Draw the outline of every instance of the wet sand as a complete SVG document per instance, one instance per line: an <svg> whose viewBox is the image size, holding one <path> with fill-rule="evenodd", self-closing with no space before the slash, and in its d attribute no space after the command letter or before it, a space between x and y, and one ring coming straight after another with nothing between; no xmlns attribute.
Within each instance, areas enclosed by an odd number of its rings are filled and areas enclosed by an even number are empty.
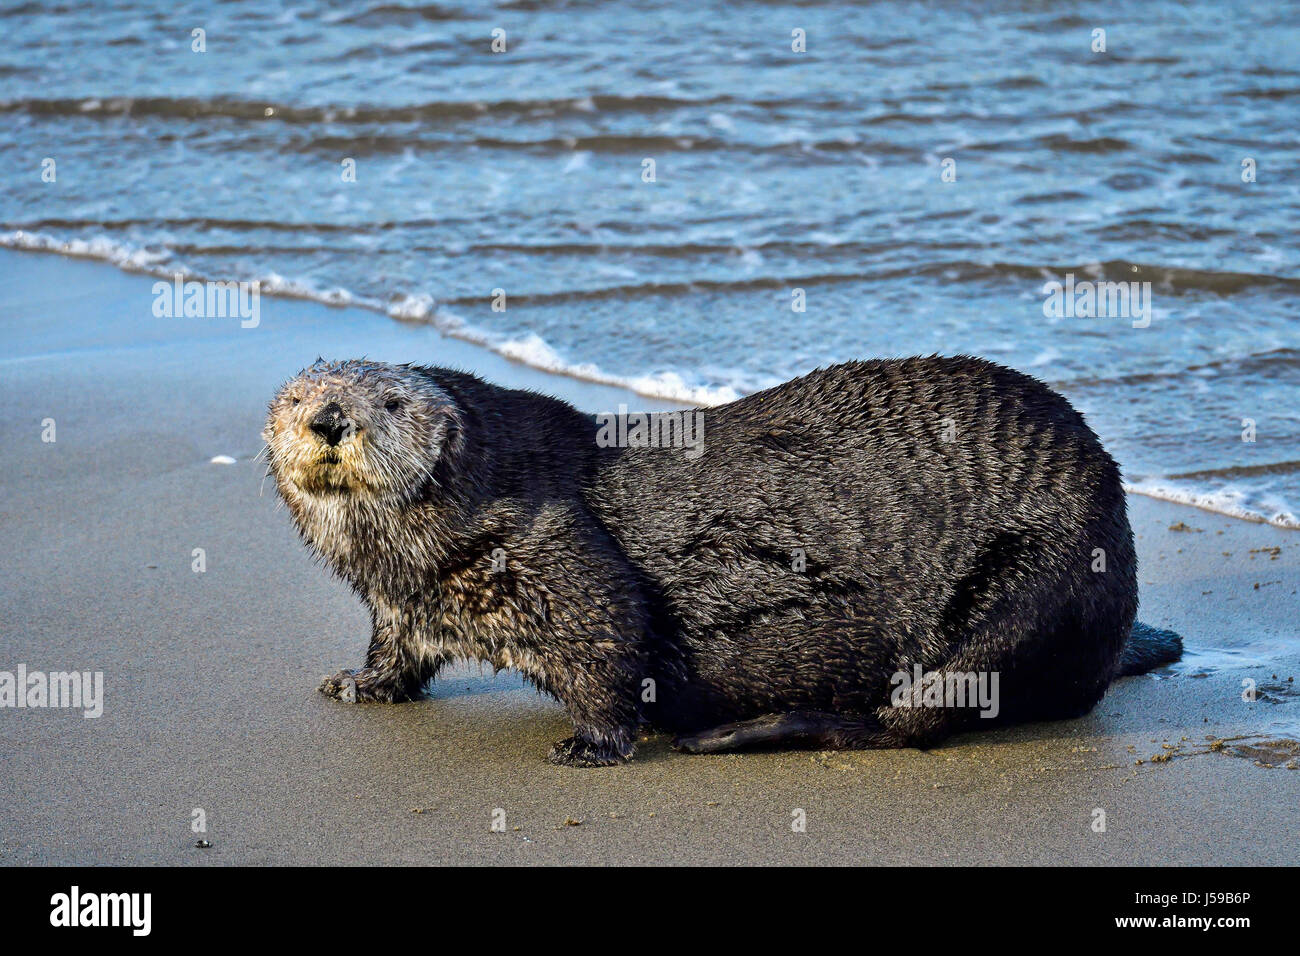
<svg viewBox="0 0 1300 956"><path fill-rule="evenodd" d="M1134 496L1130 500L1141 562L1142 620L1181 631L1192 651L1180 666L1118 683L1087 718L959 737L930 752L778 753L690 757L674 753L662 737L643 741L633 764L597 771L553 767L543 759L551 742L569 733L562 709L512 676L461 665L434 686L430 699L397 706L346 706L314 692L321 675L361 662L368 634L361 604L308 558L256 461L265 403L277 383L317 356L355 356L461 366L499 383L541 388L589 410L662 407L619 390L546 375L422 328L358 310L263 298L256 330L229 319L160 319L152 316L152 279L62 257L0 252L4 490L0 516L6 560L0 564L0 669L103 671L105 712L96 720L68 710L1 710L0 862L109 864L746 863L1298 864L1300 776L1294 753L1300 734L1300 640L1297 635L1300 534ZM190 816L202 808L212 848L195 849ZM40 441L45 418L56 420L57 442ZM1257 681L1258 699L1242 701L1242 679ZM193 548L205 549L206 572L191 570ZM791 832L793 811L806 812L806 833ZM496 809L504 811L505 833L490 829ZM1096 809L1105 810L1105 833L1093 830Z"/></svg>

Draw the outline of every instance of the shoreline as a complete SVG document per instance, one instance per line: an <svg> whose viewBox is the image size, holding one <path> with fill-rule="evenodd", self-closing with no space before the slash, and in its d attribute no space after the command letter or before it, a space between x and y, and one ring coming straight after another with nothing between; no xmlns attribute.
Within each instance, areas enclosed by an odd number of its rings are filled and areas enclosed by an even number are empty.
<svg viewBox="0 0 1300 956"><path fill-rule="evenodd" d="M553 379L620 390L650 411L709 407L742 397L732 386L690 386L673 372L631 379L604 372L592 364L564 362L541 337L495 339L492 334L465 324L456 314L441 309L431 297L410 298L388 304L356 296L346 290L311 290L292 280L247 280L271 287L265 294L272 299L308 303L334 311L358 310L411 328L434 330L443 340L459 343ZM141 260L144 252L113 243L111 253L74 250L78 243L20 230L5 235L0 255L40 255L108 266L125 274L174 281L215 282L244 280L219 280L196 272L162 268ZM1232 504L1230 492L1180 489L1169 484L1177 479L1156 476L1123 483L1126 492L1240 520L1300 532L1300 517L1289 513L1272 517ZM546 361L528 359L528 353L541 354ZM11 240L18 235L28 238L16 246ZM464 353L472 362L474 353Z"/></svg>
<svg viewBox="0 0 1300 956"><path fill-rule="evenodd" d="M126 274L167 281L178 277L187 282L255 282L268 288L261 292L271 298L312 303L331 310L358 309L402 324L433 329L446 338L486 351L512 362L559 378L571 379L582 383L622 389L644 401L673 404L682 408L722 403L740 397L730 386L688 386L669 372L666 377L629 379L604 372L589 363L565 363L556 356L544 365L521 357L530 348L551 351L544 339L495 339L491 333L464 324L461 318L447 310L441 322L434 319L441 313L437 302L428 296L408 296L390 304L360 296L341 288L323 291L309 288L295 280L279 277L248 280L221 279L185 269L165 268L143 261L146 253L110 241L107 253L80 249L93 244L78 240L64 241L45 234L19 230L1 235L0 255L8 253L54 256L69 260L107 265ZM641 381L657 382L661 390L657 391L637 387ZM705 402L698 399L718 392L718 402ZM15 246L14 237L28 237Z"/></svg>
<svg viewBox="0 0 1300 956"><path fill-rule="evenodd" d="M1 382L7 499L0 512L9 558L1 569L0 667L103 672L103 716L86 720L78 710L0 710L0 746L14 756L0 784L0 864L767 863L1300 864L1294 837L1300 778L1300 654L1295 621L1300 579L1300 538L1274 526L1130 494L1128 501L1140 559L1141 621L1181 632L1189 650L1181 664L1116 683L1092 714L1073 720L961 735L932 750L679 756L660 735L643 742L632 764L599 770L560 769L544 761L550 742L568 734L562 709L509 674L459 664L422 701L395 706L338 704L314 692L321 675L360 662L368 631L360 602L309 558L254 462L265 404L278 384L318 354L452 365L502 384L548 392L595 413L627 404L649 412L682 407L541 371L426 328L356 308L267 296L256 330L229 319L157 319L150 313L152 280L103 263L0 249L0 321L8 348ZM196 849L191 814L204 810L210 849ZM791 832L793 809L807 811L807 832ZM40 440L47 418L57 425L57 441ZM505 811L506 831L490 829L496 809ZM1243 701L1243 681L1254 681L1256 700ZM1106 830L1093 829L1096 809L1105 810Z"/></svg>

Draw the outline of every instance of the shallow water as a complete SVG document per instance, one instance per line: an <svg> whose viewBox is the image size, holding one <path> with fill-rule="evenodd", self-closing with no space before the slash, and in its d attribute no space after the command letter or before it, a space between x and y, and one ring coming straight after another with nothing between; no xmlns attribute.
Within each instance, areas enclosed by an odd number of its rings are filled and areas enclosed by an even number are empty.
<svg viewBox="0 0 1300 956"><path fill-rule="evenodd" d="M1139 491L1300 527L1300 276L1299 7L1156 2L1123 11L1104 5L875 4L671 3L644 8L618 3L419 4L414 2L181 4L146 2L0 4L0 162L12 172L0 197L0 243L75 252L158 273L268 280L264 290L361 303L483 343L522 361L688 401L719 401L842 359L932 352L979 354L1026 370L1062 389L1083 409ZM1145 315L1045 315L1045 287L1073 279L1144 283ZM491 52L492 29L506 29L506 53ZM206 53L192 52L192 29L206 30ZM793 29L806 31L807 52L791 52ZM43 158L56 159L57 180L41 181ZM1093 52L1093 29L1106 29L1106 52ZM506 310L492 311L493 289L506 291ZM1242 182L1245 159L1255 161L1257 182ZM793 290L804 289L806 311L792 310ZM643 160L655 160L655 182L643 181ZM1243 441L1244 418L1254 420L1255 442ZM355 160L356 182L342 178L346 159Z"/></svg>

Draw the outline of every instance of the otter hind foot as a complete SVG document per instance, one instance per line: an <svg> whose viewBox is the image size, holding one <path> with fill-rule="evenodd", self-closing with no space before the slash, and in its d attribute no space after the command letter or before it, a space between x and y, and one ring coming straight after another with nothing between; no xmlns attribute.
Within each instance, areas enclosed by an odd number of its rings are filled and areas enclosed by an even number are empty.
<svg viewBox="0 0 1300 956"><path fill-rule="evenodd" d="M318 689L323 695L348 703L366 702L391 703L413 700L417 695L404 682L395 680L388 674L373 668L344 669L333 676L324 678Z"/></svg>
<svg viewBox="0 0 1300 956"><path fill-rule="evenodd" d="M672 745L675 749L689 753L715 753L763 746L814 749L860 749L893 748L902 745L895 736L869 717L847 717L815 711L796 711L782 714L771 714L749 720L725 724L693 734L677 736Z"/></svg>

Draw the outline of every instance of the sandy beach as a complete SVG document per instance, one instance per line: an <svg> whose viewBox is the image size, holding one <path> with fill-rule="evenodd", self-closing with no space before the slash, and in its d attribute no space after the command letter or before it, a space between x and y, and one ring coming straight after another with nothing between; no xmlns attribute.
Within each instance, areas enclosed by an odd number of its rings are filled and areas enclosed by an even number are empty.
<svg viewBox="0 0 1300 956"><path fill-rule="evenodd" d="M339 704L315 693L320 676L360 662L369 632L361 603L309 559L255 458L266 402L276 385L316 357L361 356L462 367L495 382L552 392L586 410L667 407L620 390L545 374L417 325L304 301L262 298L259 326L244 330L236 319L155 318L151 278L64 257L0 251L4 489L0 518L6 559L0 567L0 669L103 671L103 716L86 720L78 710L0 710L0 748L9 756L0 783L0 862L7 864L540 864L557 863L946 864L1297 864L1300 793L1300 643L1296 639L1300 534L1133 495L1129 503L1141 562L1141 620L1182 632L1190 651L1181 665L1118 683L1088 718L958 737L931 751L680 756L660 736L642 742L631 765L599 770L567 770L544 761L549 743L569 733L562 709L509 674L458 666L421 702L392 706ZM203 810L211 848L195 849L194 810ZM793 811L806 811L807 832L791 832ZM45 420L55 420L56 441L42 441ZM491 830L495 810L504 810L505 833ZM1243 700L1243 680L1255 681L1256 700ZM194 549L204 549L205 571L193 571Z"/></svg>

